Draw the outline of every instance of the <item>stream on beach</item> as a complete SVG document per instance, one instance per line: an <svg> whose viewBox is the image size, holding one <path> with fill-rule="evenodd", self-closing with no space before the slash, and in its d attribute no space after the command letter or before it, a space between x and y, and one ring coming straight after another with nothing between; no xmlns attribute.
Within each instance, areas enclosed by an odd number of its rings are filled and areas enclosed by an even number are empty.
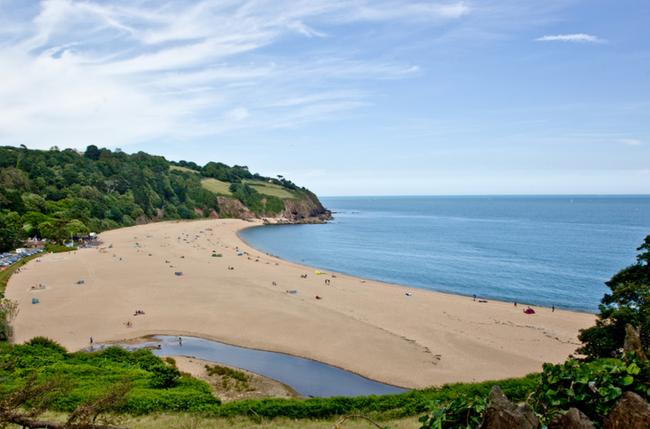
<svg viewBox="0 0 650 429"><path fill-rule="evenodd" d="M307 397L357 396L402 393L405 389L371 380L343 369L312 360L281 353L258 350L230 345L216 341L186 336L181 337L160 335L153 337L149 341L133 345L120 344L120 346L130 349L149 347L157 356L187 356L244 369L280 382L294 389L298 394Z"/></svg>

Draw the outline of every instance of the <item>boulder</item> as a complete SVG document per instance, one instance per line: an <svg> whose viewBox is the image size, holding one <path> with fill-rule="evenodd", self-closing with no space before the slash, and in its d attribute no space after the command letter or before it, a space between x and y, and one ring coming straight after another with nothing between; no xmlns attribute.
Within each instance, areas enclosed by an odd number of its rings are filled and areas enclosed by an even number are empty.
<svg viewBox="0 0 650 429"><path fill-rule="evenodd" d="M575 408L570 408L567 412L562 415L555 416L548 425L548 429L595 429L595 427L591 420L583 413L579 410Z"/></svg>
<svg viewBox="0 0 650 429"><path fill-rule="evenodd" d="M483 421L480 427L482 429L539 429L541 426L539 420L533 411L527 404L519 405L515 404L509 400L498 386L493 386L488 397L488 404Z"/></svg>
<svg viewBox="0 0 650 429"><path fill-rule="evenodd" d="M645 429L650 428L650 404L637 394L629 391L624 393L620 399L604 420L603 429Z"/></svg>

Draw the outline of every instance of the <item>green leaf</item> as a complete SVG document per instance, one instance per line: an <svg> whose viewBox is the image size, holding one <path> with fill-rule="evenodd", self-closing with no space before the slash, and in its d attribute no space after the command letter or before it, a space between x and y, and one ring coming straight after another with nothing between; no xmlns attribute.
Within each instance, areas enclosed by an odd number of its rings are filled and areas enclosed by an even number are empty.
<svg viewBox="0 0 650 429"><path fill-rule="evenodd" d="M627 373L631 375L636 375L640 373L640 369L636 363L634 362L632 362L627 368Z"/></svg>
<svg viewBox="0 0 650 429"><path fill-rule="evenodd" d="M627 386L633 383L634 381L634 377L630 375L628 375L624 377L623 376L622 383L625 386Z"/></svg>

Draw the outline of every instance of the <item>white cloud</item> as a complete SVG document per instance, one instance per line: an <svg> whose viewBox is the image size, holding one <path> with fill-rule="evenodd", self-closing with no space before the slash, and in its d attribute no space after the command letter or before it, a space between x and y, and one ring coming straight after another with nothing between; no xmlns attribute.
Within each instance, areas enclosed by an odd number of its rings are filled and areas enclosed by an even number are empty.
<svg viewBox="0 0 650 429"><path fill-rule="evenodd" d="M640 146L644 143L641 140L628 138L623 138L625 139L619 139L618 142L625 145L632 146Z"/></svg>
<svg viewBox="0 0 650 429"><path fill-rule="evenodd" d="M421 20L455 19L460 18L470 13L471 9L465 2L412 2L390 1L371 2L361 1L351 1L352 6L341 19L352 20L382 21L398 19Z"/></svg>
<svg viewBox="0 0 650 429"><path fill-rule="evenodd" d="M288 24L288 27L305 36L310 37L326 37L325 33L318 31L308 26L301 21L293 21Z"/></svg>
<svg viewBox="0 0 650 429"><path fill-rule="evenodd" d="M552 42L556 41L561 42L586 43L601 43L605 42L605 40L593 35L582 33L575 33L573 34L569 34L547 35L540 37L534 40L541 42Z"/></svg>
<svg viewBox="0 0 650 429"><path fill-rule="evenodd" d="M162 138L174 140L214 134L242 127L274 128L295 126L306 122L331 118L337 114L371 104L372 91L358 90L370 80L407 78L420 72L418 65L365 57L355 46L338 46L335 52L322 51L320 41L333 42L336 36L327 32L326 28L362 21L424 22L428 25L453 21L471 12L463 1L339 0L248 0L200 1L116 0L109 3L101 1L44 0L28 8L12 10L14 2L0 2L0 144L24 144L34 148L47 148L53 145L82 148L91 143L111 147L127 145ZM276 55L261 51L279 42L303 37L299 53L282 48Z"/></svg>
<svg viewBox="0 0 650 429"><path fill-rule="evenodd" d="M239 107L226 112L226 118L230 120L237 121L242 121L246 119L250 116L249 112L246 108L242 107Z"/></svg>

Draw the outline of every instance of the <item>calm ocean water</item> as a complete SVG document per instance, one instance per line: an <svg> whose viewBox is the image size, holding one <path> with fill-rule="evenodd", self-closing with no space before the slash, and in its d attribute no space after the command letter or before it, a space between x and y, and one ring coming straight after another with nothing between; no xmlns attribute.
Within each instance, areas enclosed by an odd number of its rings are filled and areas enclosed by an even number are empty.
<svg viewBox="0 0 650 429"><path fill-rule="evenodd" d="M334 212L335 220L324 225L267 226L244 231L241 236L256 248L289 260L321 268L388 282L435 290L495 299L596 312L601 297L607 290L603 283L619 270L635 261L636 249L650 230L650 196L500 196L496 197L348 197L322 198L323 204Z"/></svg>

